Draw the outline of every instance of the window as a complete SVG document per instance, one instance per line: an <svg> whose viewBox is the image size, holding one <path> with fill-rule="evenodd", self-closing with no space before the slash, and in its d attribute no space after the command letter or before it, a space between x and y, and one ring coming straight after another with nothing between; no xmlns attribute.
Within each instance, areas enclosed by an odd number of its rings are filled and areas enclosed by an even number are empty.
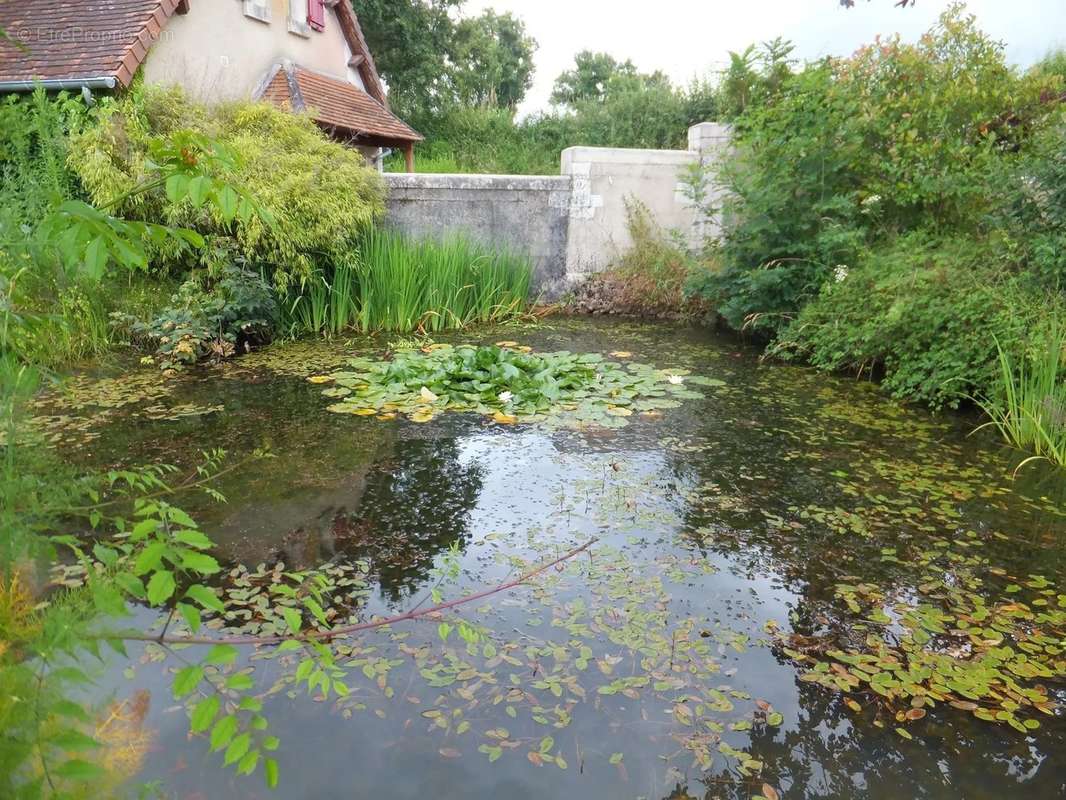
<svg viewBox="0 0 1066 800"><path fill-rule="evenodd" d="M245 15L252 18L265 23L270 23L271 19L270 5L269 0L243 0L244 10Z"/></svg>
<svg viewBox="0 0 1066 800"><path fill-rule="evenodd" d="M309 0L289 0L289 9L288 28L289 32L305 37L310 36L311 28L308 22L309 14Z"/></svg>

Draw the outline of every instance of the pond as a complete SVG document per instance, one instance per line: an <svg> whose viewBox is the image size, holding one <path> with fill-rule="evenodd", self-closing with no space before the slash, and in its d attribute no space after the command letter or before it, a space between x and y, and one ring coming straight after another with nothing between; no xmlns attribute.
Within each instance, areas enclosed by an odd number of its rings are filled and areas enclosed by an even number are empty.
<svg viewBox="0 0 1066 800"><path fill-rule="evenodd" d="M266 790L261 777L237 778L189 727L186 708L172 699L169 672L182 664L154 645L131 648L129 660L112 656L98 684L101 702L122 700L137 740L134 782L156 781L177 798L650 798L1057 798L1066 796L1066 720L1052 705L1066 701L1062 680L1047 680L1048 713L1020 709L1019 728L975 718L976 703L897 703L887 711L874 691L843 693L824 684L848 670L810 671L837 648L858 651L880 637L900 649L902 607L924 612L962 585L981 603L1062 604L1066 524L1063 473L1032 464L1011 479L1018 457L984 433L971 437L974 419L901 407L871 385L760 361L744 346L704 330L614 321L551 317L539 325L440 337L447 341L488 342L511 338L536 349L609 354L725 382L674 409L634 415L623 428L554 429L538 424L504 425L474 414L445 414L423 424L331 413L322 386L308 381L355 353L382 354L389 339L282 345L163 383L149 367L122 381L85 376L46 409L57 449L73 462L94 469L162 462L193 469L201 451L224 447L232 464L265 447L274 457L245 464L218 480L225 504L195 494L179 501L218 543L235 615L225 626L234 632L255 616L255 588L269 583L279 562L290 570L321 566L350 578L351 592L337 599L342 617L363 619L427 604L435 586L444 599L461 598L596 539L589 549L529 582L443 615L378 629L336 645L351 693L320 703L286 683L285 660L251 652L236 668L252 668L273 733L279 738L280 792ZM462 618L479 632L470 646L453 630L443 642L439 623ZM135 619L147 629L159 623L143 608Z"/></svg>

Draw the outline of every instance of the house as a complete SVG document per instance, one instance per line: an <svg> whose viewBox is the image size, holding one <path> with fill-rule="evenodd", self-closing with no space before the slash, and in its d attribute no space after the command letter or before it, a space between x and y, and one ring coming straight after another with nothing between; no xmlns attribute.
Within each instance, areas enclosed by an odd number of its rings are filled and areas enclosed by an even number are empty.
<svg viewBox="0 0 1066 800"><path fill-rule="evenodd" d="M99 91L123 90L140 74L147 83L181 86L192 96L205 101L261 99L295 111L309 113L330 136L363 151L371 162L379 162L383 148L404 151L409 171L413 171L413 145L423 138L389 110L386 94L350 0L79 0L73 3L56 0L0 0L0 26L9 38L0 40L0 93L30 91L35 88Z"/></svg>

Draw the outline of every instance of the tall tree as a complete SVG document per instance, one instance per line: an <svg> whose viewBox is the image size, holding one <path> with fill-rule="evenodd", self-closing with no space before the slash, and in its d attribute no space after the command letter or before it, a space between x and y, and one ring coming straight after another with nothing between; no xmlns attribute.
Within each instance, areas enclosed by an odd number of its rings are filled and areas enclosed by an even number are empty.
<svg viewBox="0 0 1066 800"><path fill-rule="evenodd" d="M464 0L353 0L353 5L379 72L388 85L391 102L402 112L422 110L436 105L442 94L451 91L447 85L448 55L455 27L450 13L459 9Z"/></svg>
<svg viewBox="0 0 1066 800"><path fill-rule="evenodd" d="M461 19L455 24L450 50L450 77L457 101L467 105L513 109L521 102L531 85L534 68L533 57L538 43L527 33L523 22L509 13L500 14L487 10L477 17Z"/></svg>
<svg viewBox="0 0 1066 800"><path fill-rule="evenodd" d="M551 97L553 103L572 106L584 101L604 101L610 80L620 76L636 76L637 69L631 60L620 62L607 53L584 50L575 55L575 67L562 73L556 79Z"/></svg>

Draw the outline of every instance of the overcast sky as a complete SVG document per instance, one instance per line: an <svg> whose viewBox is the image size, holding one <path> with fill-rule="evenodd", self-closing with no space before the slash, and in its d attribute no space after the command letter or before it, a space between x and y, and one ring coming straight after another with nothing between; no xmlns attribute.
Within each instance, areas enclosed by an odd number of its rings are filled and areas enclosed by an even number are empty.
<svg viewBox="0 0 1066 800"><path fill-rule="evenodd" d="M932 24L949 0L918 0L916 8L896 9L893 0L860 0L854 9L842 9L837 0L608 0L467 0L463 13L474 15L486 8L510 12L524 19L529 32L538 40L535 82L521 111L526 112L546 107L554 78L571 65L574 53L582 50L605 51L620 59L631 58L642 71L663 70L679 83L719 70L728 60L728 50L740 51L750 43L781 36L795 41L799 58L815 58L826 54L845 55L877 36L899 33L906 39L915 39ZM1006 44L1009 59L1027 66L1057 46L1066 46L1066 0L970 0L968 7L985 31Z"/></svg>

